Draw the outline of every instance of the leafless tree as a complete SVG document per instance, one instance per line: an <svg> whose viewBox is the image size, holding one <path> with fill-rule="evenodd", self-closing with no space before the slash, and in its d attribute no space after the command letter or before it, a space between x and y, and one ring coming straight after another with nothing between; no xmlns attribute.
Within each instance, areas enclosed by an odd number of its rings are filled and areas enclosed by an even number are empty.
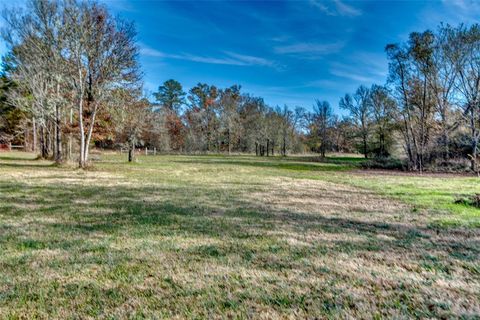
<svg viewBox="0 0 480 320"><path fill-rule="evenodd" d="M88 161L89 149L99 109L105 106L113 89L121 87L127 87L137 83L140 77L137 60L138 50L135 40L136 33L132 24L113 18L105 7L93 2L80 2L68 1L64 11L66 31L66 39L65 60L68 61L67 76L68 81L75 90L79 131L80 149L79 163L80 167L85 167Z"/></svg>
<svg viewBox="0 0 480 320"><path fill-rule="evenodd" d="M449 47L448 56L457 73L456 86L460 95L460 99L459 104L463 111L462 113L470 132L471 153L469 157L471 161L471 168L475 173L477 169L478 148L480 137L480 25L476 24L469 27L461 25L457 28L453 28L449 26L445 27L443 31L446 35Z"/></svg>
<svg viewBox="0 0 480 320"><path fill-rule="evenodd" d="M368 141L371 129L371 120L372 112L370 100L369 89L363 85L358 88L353 97L348 94L340 100L339 105L342 109L349 111L350 115L351 121L356 124L362 141L362 152L367 159L368 155Z"/></svg>

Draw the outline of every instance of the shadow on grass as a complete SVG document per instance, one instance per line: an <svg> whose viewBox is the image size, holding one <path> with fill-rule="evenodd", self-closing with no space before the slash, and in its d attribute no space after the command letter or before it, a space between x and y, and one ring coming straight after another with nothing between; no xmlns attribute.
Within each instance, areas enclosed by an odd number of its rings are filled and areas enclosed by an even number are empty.
<svg viewBox="0 0 480 320"><path fill-rule="evenodd" d="M0 162L0 167L20 168L25 169L45 168L52 167L56 167L55 163L41 163L35 162L21 163L17 162L13 163L4 162Z"/></svg>
<svg viewBox="0 0 480 320"><path fill-rule="evenodd" d="M34 154L32 153L14 152L8 152L4 153L0 152L0 160L20 161L35 161L39 158Z"/></svg>
<svg viewBox="0 0 480 320"><path fill-rule="evenodd" d="M409 272L430 272L451 277L460 266L470 278L478 278L480 271L476 266L479 258L478 231L474 230L450 229L439 235L433 230L420 226L411 226L390 222L371 222L340 217L314 215L309 213L268 210L237 195L221 200L216 197L222 190L210 186L200 189L189 186L135 186L117 184L113 186L38 182L32 184L0 181L0 247L7 252L16 252L0 261L0 268L7 277L17 277L22 274L41 274L54 268L80 274L82 269L93 266L104 271L111 284L120 284L120 288L130 288L129 282L136 277L147 277L151 272L148 264L169 264L154 253L166 254L178 264L192 267L206 262L213 269L220 266L231 268L258 269L273 274L293 274L299 270L314 278L329 274L335 283L342 280L348 286L362 281L358 270L349 271L340 265L334 270L324 266L317 270L312 261L337 258L341 254L347 254L352 260L370 256L379 260L377 264L394 257L396 264L407 265ZM99 316L105 306L119 307L128 298L128 291L118 290L125 297L117 301L114 295L96 282L68 282L60 292L52 290L50 294L77 300L76 296L65 296L69 291L81 292L81 297L95 302L99 307L91 316ZM438 316L440 311L425 304L419 304L411 297L419 292L424 296L433 290L404 285L407 278L399 277L403 287L397 290L381 289L393 299L408 307L390 306L409 315ZM305 310L321 310L319 305L286 288L277 287L277 290L265 290L259 301L274 309L297 308ZM0 293L3 303L14 304L24 296L31 300L38 291L35 277ZM161 287L169 293L211 299L212 291L201 292L173 283L174 287ZM64 260L56 258L38 261L35 252L64 250L68 258ZM329 305L340 310L349 307L341 300L328 300ZM299 244L291 240L292 235L301 239L321 235L315 240ZM332 290L336 285L326 283L324 290ZM328 315L329 310L325 309L321 315ZM228 278L221 278L222 286ZM368 282L364 290L369 294ZM136 244L129 249L128 242ZM174 307L182 311L181 304ZM140 299L142 293L135 292ZM170 283L168 279L160 284ZM218 283L210 282L213 287Z"/></svg>
<svg viewBox="0 0 480 320"><path fill-rule="evenodd" d="M65 240L73 236L89 238L93 233L115 236L126 232L135 237L143 237L152 234L167 236L180 235L190 238L207 237L221 240L258 239L270 238L275 243L274 237L268 235L277 230L292 230L299 234L318 232L335 235L359 235L365 237L366 242L340 241L328 242L336 252L369 251L389 252L391 254L402 254L410 248L423 255L431 251L439 251L457 256L478 256L480 252L478 241L473 235L478 234L477 230L454 229L437 230L422 226L408 226L403 224L387 222L375 222L286 211L266 211L255 204L237 197L230 199L230 207L223 207L221 202L196 200L199 191L188 186L176 187L132 187L119 185L112 187L69 184L54 184L38 186L12 182L8 183L0 183L0 210L4 219L20 219L25 217L39 221L34 228L41 228L44 235L64 235ZM214 198L219 190L209 187L200 199ZM0 236L0 243L5 242L11 232L15 233L14 229L4 229ZM379 239L381 235L389 240Z"/></svg>
<svg viewBox="0 0 480 320"><path fill-rule="evenodd" d="M214 165L217 164L224 165L241 166L265 168L283 169L287 170L298 171L319 171L326 172L343 171L352 169L354 167L347 165L342 165L331 163L320 163L312 162L308 163L292 162L287 162L281 159L272 161L266 160L255 161L241 160L235 160L201 159L194 160L175 160L174 162L182 163L201 164L210 164Z"/></svg>

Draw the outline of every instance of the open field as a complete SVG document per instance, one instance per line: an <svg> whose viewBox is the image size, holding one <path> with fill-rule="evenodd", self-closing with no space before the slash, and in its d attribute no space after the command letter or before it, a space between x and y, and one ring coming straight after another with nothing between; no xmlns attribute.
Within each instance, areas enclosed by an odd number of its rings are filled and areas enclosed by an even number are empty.
<svg viewBox="0 0 480 320"><path fill-rule="evenodd" d="M358 160L347 158L320 164L303 158L260 158L245 156L140 156L138 163L126 164L125 156L105 155L88 171L56 166L23 153L0 153L0 318L266 318L426 318L480 318L480 210L453 202L456 197L480 192L480 178L442 175L414 176L397 173L359 171L353 164Z"/></svg>

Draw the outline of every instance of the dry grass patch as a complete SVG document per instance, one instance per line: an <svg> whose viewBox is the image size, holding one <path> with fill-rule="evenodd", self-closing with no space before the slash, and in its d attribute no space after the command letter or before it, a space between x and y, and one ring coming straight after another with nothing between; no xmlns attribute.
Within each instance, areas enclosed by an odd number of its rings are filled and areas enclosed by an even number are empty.
<svg viewBox="0 0 480 320"><path fill-rule="evenodd" d="M316 166L309 172L310 164L280 165L243 157L239 158L211 157L144 157L138 164L128 165L113 157L96 165L96 171L81 171L55 167L7 166L0 169L0 318L246 318L266 319L331 318L435 318L474 317L479 314L480 273L479 262L480 234L478 229L458 227L436 228L431 226L432 212L428 210L412 210L412 206L368 189L354 186L341 180L350 173L343 172L335 183L331 165L324 176Z"/></svg>

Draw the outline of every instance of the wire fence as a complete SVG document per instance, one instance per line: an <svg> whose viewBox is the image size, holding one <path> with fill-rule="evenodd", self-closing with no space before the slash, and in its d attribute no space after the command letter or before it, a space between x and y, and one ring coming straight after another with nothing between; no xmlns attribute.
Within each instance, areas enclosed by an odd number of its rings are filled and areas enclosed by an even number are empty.
<svg viewBox="0 0 480 320"><path fill-rule="evenodd" d="M155 148L135 148L135 154L140 155L138 154L149 155L157 155L157 149ZM121 154L130 152L128 148L120 148L120 152Z"/></svg>

